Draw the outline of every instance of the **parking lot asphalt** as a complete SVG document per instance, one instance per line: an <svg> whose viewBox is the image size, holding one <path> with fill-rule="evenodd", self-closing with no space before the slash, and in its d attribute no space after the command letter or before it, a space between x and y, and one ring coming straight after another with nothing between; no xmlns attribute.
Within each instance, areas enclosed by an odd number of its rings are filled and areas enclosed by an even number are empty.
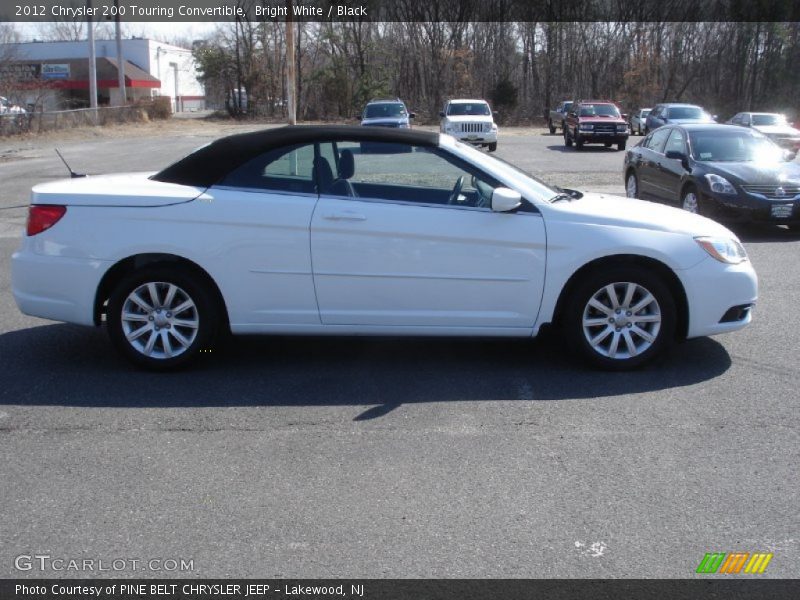
<svg viewBox="0 0 800 600"><path fill-rule="evenodd" d="M533 341L238 337L189 371L170 374L140 373L114 354L103 331L47 322L19 314L10 293L9 264L23 222L29 186L66 173L46 140L0 143L0 456L0 576L291 577L691 577L706 552L773 552L766 577L800 577L800 519L797 471L800 455L797 351L800 347L800 237L777 227L737 227L760 278L760 298L751 327L734 334L685 342L652 368L632 373L601 373L576 366L557 349L557 335ZM612 149L564 150L560 137L521 128L501 137L497 154L553 183L585 190L622 193L622 153ZM156 169L215 136L197 128L121 138L53 140L76 171L102 172ZM65 559L128 560L122 572L17 571L15 557L39 554ZM191 561L192 571L133 570L131 561L157 558Z"/></svg>

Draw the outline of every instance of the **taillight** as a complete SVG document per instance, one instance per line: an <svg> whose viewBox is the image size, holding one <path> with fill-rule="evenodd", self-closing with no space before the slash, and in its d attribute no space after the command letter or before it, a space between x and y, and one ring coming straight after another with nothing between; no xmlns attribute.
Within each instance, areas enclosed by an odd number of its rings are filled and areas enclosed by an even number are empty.
<svg viewBox="0 0 800 600"><path fill-rule="evenodd" d="M27 235L32 236L36 235L48 229L57 223L63 217L66 212L66 207L59 205L31 205L29 208L27 223Z"/></svg>

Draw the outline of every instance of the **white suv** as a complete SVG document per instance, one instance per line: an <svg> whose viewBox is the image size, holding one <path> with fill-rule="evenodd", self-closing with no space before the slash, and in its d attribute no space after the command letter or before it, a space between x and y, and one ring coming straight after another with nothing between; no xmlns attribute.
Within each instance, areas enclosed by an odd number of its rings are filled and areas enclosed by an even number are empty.
<svg viewBox="0 0 800 600"><path fill-rule="evenodd" d="M486 100L464 99L449 100L440 114L441 119L440 128L441 132L452 136L463 142L488 147L490 152L496 150L498 129L493 117L493 112Z"/></svg>

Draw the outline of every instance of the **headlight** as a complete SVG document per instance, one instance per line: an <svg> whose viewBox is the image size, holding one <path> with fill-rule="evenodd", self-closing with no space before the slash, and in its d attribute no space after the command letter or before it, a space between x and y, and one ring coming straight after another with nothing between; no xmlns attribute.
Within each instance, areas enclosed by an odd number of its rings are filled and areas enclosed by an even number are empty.
<svg viewBox="0 0 800 600"><path fill-rule="evenodd" d="M721 262L729 264L738 264L748 259L745 249L739 241L731 238L701 237L696 237L695 240L710 256Z"/></svg>
<svg viewBox="0 0 800 600"><path fill-rule="evenodd" d="M616 128L618 132L626 132L628 128L627 125L623 124L618 124L616 127Z"/></svg>
<svg viewBox="0 0 800 600"><path fill-rule="evenodd" d="M580 124L579 127L580 130L593 130L594 125L592 124Z"/></svg>
<svg viewBox="0 0 800 600"><path fill-rule="evenodd" d="M492 129L493 125L490 123L485 123L483 128L484 130L484 132L490 132Z"/></svg>
<svg viewBox="0 0 800 600"><path fill-rule="evenodd" d="M723 177L715 174L706 174L705 177L709 184L712 191L717 193L728 194L736 194L736 191L731 183Z"/></svg>

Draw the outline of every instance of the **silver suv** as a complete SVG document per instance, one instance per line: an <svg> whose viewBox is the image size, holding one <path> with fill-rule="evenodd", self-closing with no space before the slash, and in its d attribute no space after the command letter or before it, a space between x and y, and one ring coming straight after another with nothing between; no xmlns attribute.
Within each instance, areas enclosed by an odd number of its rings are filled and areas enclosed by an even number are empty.
<svg viewBox="0 0 800 600"><path fill-rule="evenodd" d="M404 103L398 98L391 100L372 100L366 106L361 116L361 126L376 126L402 128L411 128L410 120L416 117L415 113L409 113Z"/></svg>

